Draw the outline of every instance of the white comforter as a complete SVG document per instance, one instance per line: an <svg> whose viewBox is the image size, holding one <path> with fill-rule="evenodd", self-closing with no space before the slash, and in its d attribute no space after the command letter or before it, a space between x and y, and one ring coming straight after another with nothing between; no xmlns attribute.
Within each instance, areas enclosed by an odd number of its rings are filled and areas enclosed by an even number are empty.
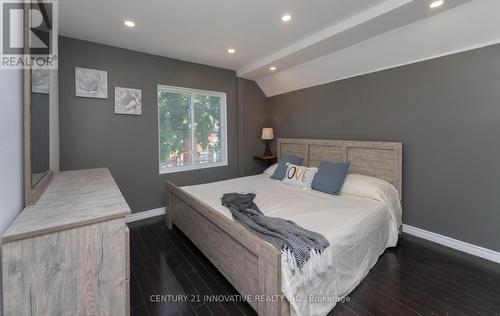
<svg viewBox="0 0 500 316"><path fill-rule="evenodd" d="M221 205L221 197L225 192L256 193L255 202L265 215L288 219L307 229L318 232L326 237L331 244L323 255L311 257L302 271L291 272L286 256L282 256L282 291L292 307L292 314L305 315L326 315L335 305L338 299L346 296L359 284L387 247L396 246L401 215L399 206L391 205L391 199L381 198L374 200L377 196L366 198L344 194L334 196L311 190L305 190L284 184L263 174L201 185L182 187L188 192L226 216L232 218L228 209ZM313 267L326 264L329 268L323 273L317 273Z"/></svg>

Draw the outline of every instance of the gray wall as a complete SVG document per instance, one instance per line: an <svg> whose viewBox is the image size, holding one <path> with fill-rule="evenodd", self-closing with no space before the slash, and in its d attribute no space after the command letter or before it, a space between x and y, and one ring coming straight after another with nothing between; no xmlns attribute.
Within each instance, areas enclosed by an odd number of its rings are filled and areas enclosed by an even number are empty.
<svg viewBox="0 0 500 316"><path fill-rule="evenodd" d="M244 166L239 166L247 160L238 153L247 151L241 146L260 140L247 137L252 133L241 133L238 118L238 110L243 111L247 114L256 109L261 112L261 105L253 103L263 101L252 96L260 91L247 90L241 102L249 101L238 106L238 80L234 71L181 61L65 37L59 37L59 93L60 115L60 162L61 170L106 167L110 169L133 212L145 211L164 206L165 184L167 180L180 185L198 184L231 178L246 174ZM227 93L228 137L229 166L159 175L158 169L157 101L157 84L161 84L225 92ZM104 70L108 71L108 99L83 98L75 97L74 70L76 66ZM114 115L114 86L121 86L142 89L142 116ZM251 129L254 123L250 121L247 126ZM246 106L253 106L247 110Z"/></svg>
<svg viewBox="0 0 500 316"><path fill-rule="evenodd" d="M251 175L261 173L267 166L264 162L253 159L253 155L262 155L265 149L265 145L261 138L262 127L270 127L269 106L268 99L257 84L253 81L245 79L238 78L238 93L240 140L239 138L240 150L240 175Z"/></svg>
<svg viewBox="0 0 500 316"><path fill-rule="evenodd" d="M4 70L3 68L0 72L0 93L2 100L0 107L0 216L0 236L4 233L22 209L24 204L23 177L23 81L22 70ZM2 313L1 287L0 289L0 316ZM1 281L1 266L0 268L0 283Z"/></svg>
<svg viewBox="0 0 500 316"><path fill-rule="evenodd" d="M50 129L49 121L50 113L49 98L49 94L35 93L31 93L31 130L32 128L31 137L31 163L32 173L44 173L50 169L50 136L49 127Z"/></svg>
<svg viewBox="0 0 500 316"><path fill-rule="evenodd" d="M285 94L270 98L273 122L279 137L315 138L382 141L401 141L404 145L404 211L403 219L404 223L488 248L500 251L499 223L500 215L500 45L489 47L327 84Z"/></svg>
<svg viewBox="0 0 500 316"><path fill-rule="evenodd" d="M260 140L261 127L272 126L279 137L292 137L392 141L404 142L404 223L495 250L500 250L498 231L500 197L498 190L500 147L500 45L489 47L288 93L267 99L253 81L237 78L233 71L176 60L68 38L60 37L60 92L61 166L63 170L99 167L109 167L133 211L138 212L163 206L165 181L170 180L180 185L216 181L261 172L264 166L251 158L263 151L264 145ZM227 92L228 99L228 116L229 166L163 175L158 175L156 84L174 85ZM107 100L74 97L74 66L108 70L109 96ZM143 116L113 115L114 89L115 85L143 89Z"/></svg>

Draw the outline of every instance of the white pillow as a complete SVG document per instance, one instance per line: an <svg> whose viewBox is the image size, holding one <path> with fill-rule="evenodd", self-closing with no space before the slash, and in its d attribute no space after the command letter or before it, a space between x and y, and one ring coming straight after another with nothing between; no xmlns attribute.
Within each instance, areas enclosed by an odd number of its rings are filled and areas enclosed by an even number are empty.
<svg viewBox="0 0 500 316"><path fill-rule="evenodd" d="M263 174L268 176L271 177L274 173L277 167L278 167L278 163L275 164L267 168L263 173Z"/></svg>
<svg viewBox="0 0 500 316"><path fill-rule="evenodd" d="M295 186L306 189L311 189L311 185L315 175L318 171L318 169L314 167L312 168L308 168L304 166L300 166L287 163L287 167L284 179L282 181L283 183Z"/></svg>
<svg viewBox="0 0 500 316"><path fill-rule="evenodd" d="M384 180L377 178L356 174L348 174L345 180L340 193L345 194L372 199L384 203L390 211L392 220L398 228L399 228L402 223L402 209L399 194L395 186Z"/></svg>

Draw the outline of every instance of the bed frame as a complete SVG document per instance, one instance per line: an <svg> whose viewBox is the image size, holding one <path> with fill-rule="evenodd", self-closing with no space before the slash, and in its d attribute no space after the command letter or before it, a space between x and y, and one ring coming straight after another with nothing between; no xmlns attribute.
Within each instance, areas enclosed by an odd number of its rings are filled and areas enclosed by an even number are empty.
<svg viewBox="0 0 500 316"><path fill-rule="evenodd" d="M167 190L166 225L170 230L174 224L198 247L237 290L242 295L249 298L249 304L261 315L277 316L290 314L289 303L281 298L281 252L263 240L257 237L232 220L221 214L203 202L168 181ZM279 138L277 142L277 157L287 154L291 154L302 157L304 166L319 166L320 161L351 162L350 172L380 178L394 184L402 198L402 144L395 142L370 142Z"/></svg>

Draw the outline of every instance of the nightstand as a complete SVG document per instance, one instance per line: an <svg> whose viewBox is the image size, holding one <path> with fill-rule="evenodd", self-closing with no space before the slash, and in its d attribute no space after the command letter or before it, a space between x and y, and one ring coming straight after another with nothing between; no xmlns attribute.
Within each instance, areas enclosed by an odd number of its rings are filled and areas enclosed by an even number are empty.
<svg viewBox="0 0 500 316"><path fill-rule="evenodd" d="M273 162L277 160L277 156L254 156L253 158L256 160L266 161L269 168L271 166Z"/></svg>

